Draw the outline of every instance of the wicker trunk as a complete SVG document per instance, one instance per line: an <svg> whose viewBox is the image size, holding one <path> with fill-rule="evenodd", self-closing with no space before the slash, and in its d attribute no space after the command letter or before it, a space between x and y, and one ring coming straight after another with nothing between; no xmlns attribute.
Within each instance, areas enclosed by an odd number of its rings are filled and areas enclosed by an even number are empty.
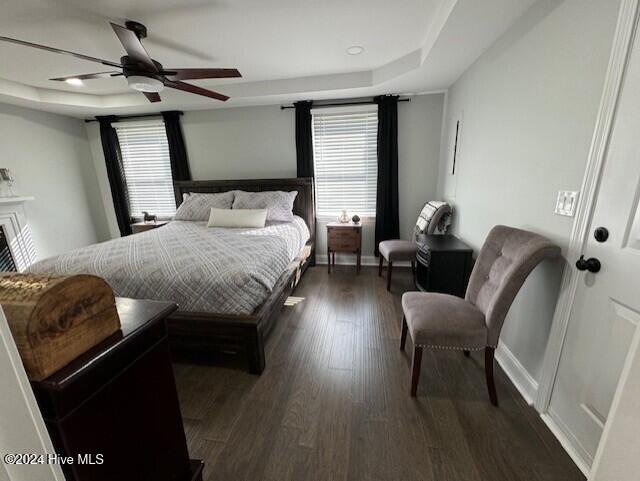
<svg viewBox="0 0 640 481"><path fill-rule="evenodd" d="M0 303L5 313L11 331L29 378L34 381L42 380L58 370L83 353L120 329L120 321L116 310L114 294L108 284L99 277L87 275L62 276L30 274L2 273L0 277Z"/></svg>

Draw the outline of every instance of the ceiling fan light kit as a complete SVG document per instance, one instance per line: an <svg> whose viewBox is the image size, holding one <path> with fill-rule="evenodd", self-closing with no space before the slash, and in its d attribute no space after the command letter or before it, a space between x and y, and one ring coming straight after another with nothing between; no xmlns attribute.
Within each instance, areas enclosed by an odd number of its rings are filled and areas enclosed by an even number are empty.
<svg viewBox="0 0 640 481"><path fill-rule="evenodd" d="M126 77L127 82L128 86L134 90L141 92L153 93L157 93L161 92L164 88L164 83L156 78L139 75L131 75Z"/></svg>
<svg viewBox="0 0 640 481"><path fill-rule="evenodd" d="M143 93L150 102L159 102L162 98L157 94L167 87L223 101L229 100L227 96L207 89L183 82L181 80L195 79L238 78L242 76L237 69L222 68L204 69L164 69L160 63L152 59L146 51L141 42L147 35L147 28L138 22L126 21L125 27L112 23L110 25L127 53L118 63L73 52L37 44L13 38L0 36L0 40L16 44L40 49L54 53L62 54L120 69L122 70L55 78L49 80L56 81L62 81L75 86L83 85L83 80L124 76L129 87L134 90Z"/></svg>

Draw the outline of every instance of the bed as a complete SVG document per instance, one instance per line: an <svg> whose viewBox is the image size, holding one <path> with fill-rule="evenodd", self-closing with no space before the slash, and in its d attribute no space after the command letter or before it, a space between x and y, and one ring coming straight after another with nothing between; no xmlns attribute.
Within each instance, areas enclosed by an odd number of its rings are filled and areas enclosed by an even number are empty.
<svg viewBox="0 0 640 481"><path fill-rule="evenodd" d="M175 220L162 227L142 233L89 246L41 261L31 266L30 271L67 274L88 273L103 277L111 286L117 296L144 299L169 300L178 303L180 309L168 319L170 343L174 351L196 351L233 353L246 356L250 373L260 374L265 366L264 339L273 326L286 299L290 295L308 266L315 263L315 215L312 178L224 181L181 181L174 184L176 203L180 205L185 193L214 193L234 190L253 191L298 191L293 208L294 218L292 222L269 222L264 228L250 229L208 228L205 222Z"/></svg>

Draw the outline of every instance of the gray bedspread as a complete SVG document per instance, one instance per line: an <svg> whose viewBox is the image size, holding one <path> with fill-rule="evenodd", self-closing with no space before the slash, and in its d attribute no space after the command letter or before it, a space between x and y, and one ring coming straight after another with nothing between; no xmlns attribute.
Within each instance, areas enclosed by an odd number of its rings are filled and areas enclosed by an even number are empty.
<svg viewBox="0 0 640 481"><path fill-rule="evenodd" d="M204 222L173 221L165 226L142 233L85 247L35 263L28 270L32 272L68 274L84 273L97 275L105 279L113 289L116 296L144 299L168 300L178 303L181 311L239 314L250 314L267 298L281 274L304 246L309 237L307 226L301 218L295 217L294 222L272 224L260 229L235 229L207 228Z"/></svg>

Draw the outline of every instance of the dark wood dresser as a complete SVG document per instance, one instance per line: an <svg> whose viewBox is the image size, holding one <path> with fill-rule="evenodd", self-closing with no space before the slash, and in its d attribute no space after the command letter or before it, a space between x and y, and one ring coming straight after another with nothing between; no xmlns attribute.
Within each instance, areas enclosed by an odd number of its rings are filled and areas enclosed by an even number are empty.
<svg viewBox="0 0 640 481"><path fill-rule="evenodd" d="M436 292L449 294L464 298L467 286L473 265L473 252L472 248L452 235L425 235L419 237L417 241L418 249L417 257L416 284L419 289L423 291Z"/></svg>
<svg viewBox="0 0 640 481"><path fill-rule="evenodd" d="M63 470L68 481L198 481L202 479L202 463L189 458L168 345L165 318L177 308L174 303L125 299L117 299L117 307L122 326L121 330L43 381L31 383L49 432L58 455L74 457L74 465L63 465ZM90 455L94 464L78 464L78 455ZM98 456L102 456L102 465Z"/></svg>

